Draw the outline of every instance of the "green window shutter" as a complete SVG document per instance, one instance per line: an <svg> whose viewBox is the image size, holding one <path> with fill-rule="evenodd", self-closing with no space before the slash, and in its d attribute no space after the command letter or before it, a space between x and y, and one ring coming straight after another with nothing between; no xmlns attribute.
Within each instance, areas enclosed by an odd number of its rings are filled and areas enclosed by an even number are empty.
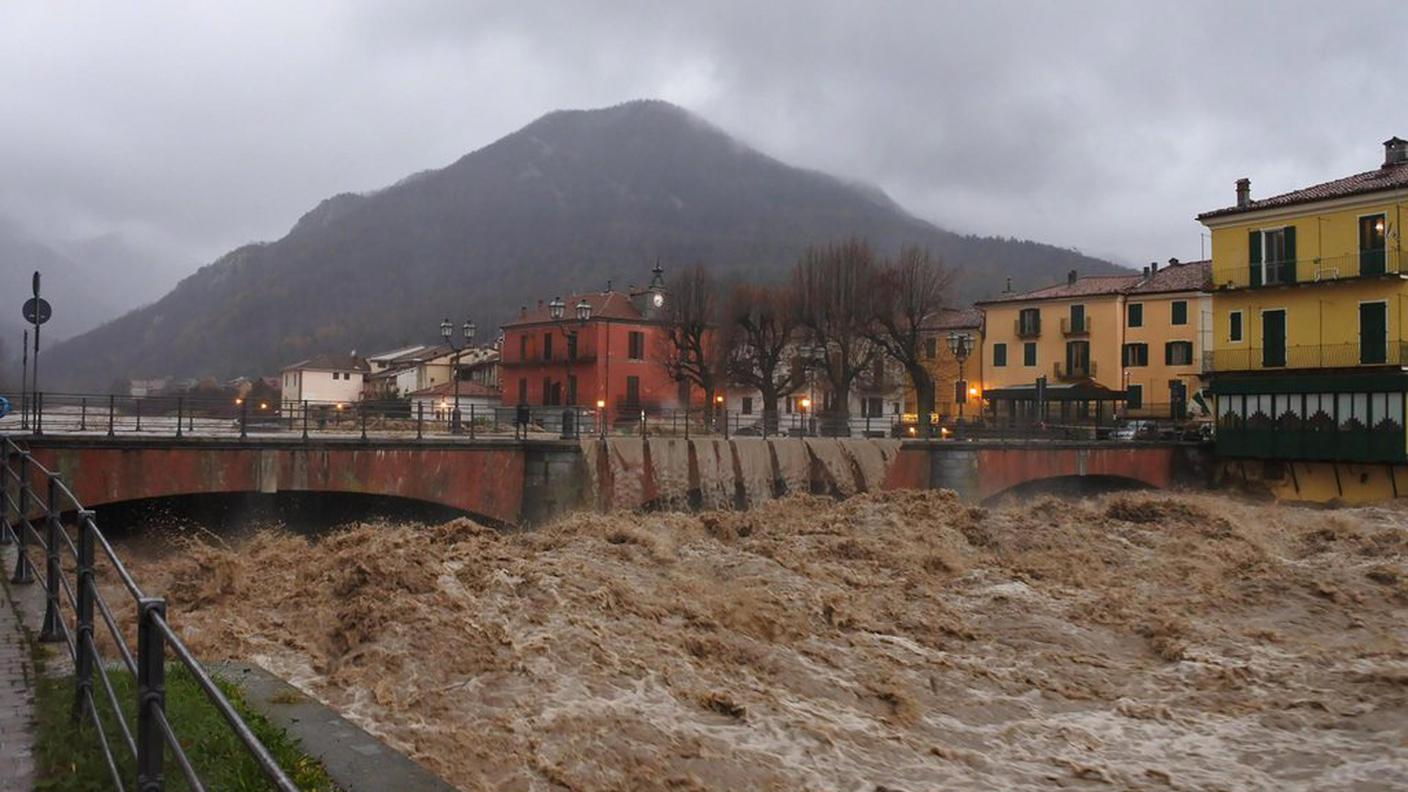
<svg viewBox="0 0 1408 792"><path fill-rule="evenodd" d="M1129 327L1142 327L1142 303L1134 303L1127 306L1127 323Z"/></svg>
<svg viewBox="0 0 1408 792"><path fill-rule="evenodd" d="M1167 342L1165 345L1165 365L1171 365L1173 361L1173 346L1174 342Z"/></svg>
<svg viewBox="0 0 1408 792"><path fill-rule="evenodd" d="M1175 325L1183 325L1187 324L1187 303L1184 301L1173 301L1171 304L1171 323Z"/></svg>
<svg viewBox="0 0 1408 792"><path fill-rule="evenodd" d="M996 367L1005 367L1007 362L1007 345L1004 343L995 343L993 349L993 365Z"/></svg>
<svg viewBox="0 0 1408 792"><path fill-rule="evenodd" d="M1296 280L1296 230L1294 226L1288 226L1284 228L1285 250L1285 263L1283 269L1285 282L1293 284Z"/></svg>
<svg viewBox="0 0 1408 792"><path fill-rule="evenodd" d="M1262 239L1259 231L1251 231L1249 235L1249 285L1258 286L1262 285L1261 270L1261 257Z"/></svg>

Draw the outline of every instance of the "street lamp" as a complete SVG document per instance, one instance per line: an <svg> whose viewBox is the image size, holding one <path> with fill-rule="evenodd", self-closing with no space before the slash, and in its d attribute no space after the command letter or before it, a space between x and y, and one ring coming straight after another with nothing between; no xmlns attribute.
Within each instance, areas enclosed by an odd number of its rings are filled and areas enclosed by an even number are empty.
<svg viewBox="0 0 1408 792"><path fill-rule="evenodd" d="M564 378L561 384L563 406L568 406L568 402L574 400L575 394L568 394L568 385L572 376L571 372L575 357L575 341L577 334L576 329L569 329L565 320L567 305L560 297L555 297L549 304L549 314L564 339L563 359L564 363ZM592 318L592 304L583 296L573 307L576 322L583 326ZM563 437L570 437L566 412L564 412Z"/></svg>
<svg viewBox="0 0 1408 792"><path fill-rule="evenodd" d="M462 427L460 407L460 382L459 371L462 352L472 344L477 329L475 323L467 318L461 327L464 343L456 346L454 339L454 326L446 316L440 325L442 339L448 344L454 353L451 373L454 391L454 405L451 414L451 432L457 434L462 431Z"/></svg>
<svg viewBox="0 0 1408 792"><path fill-rule="evenodd" d="M964 407L969 394L964 371L966 361L973 349L973 336L968 333L961 333L952 330L947 337L948 347L958 364L958 379L955 385L955 400L958 407L957 434L961 436L964 413Z"/></svg>

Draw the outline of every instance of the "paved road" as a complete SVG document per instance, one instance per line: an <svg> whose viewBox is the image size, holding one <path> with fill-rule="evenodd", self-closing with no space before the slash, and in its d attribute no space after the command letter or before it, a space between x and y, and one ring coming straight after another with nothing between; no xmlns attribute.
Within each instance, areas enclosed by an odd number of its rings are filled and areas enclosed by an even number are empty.
<svg viewBox="0 0 1408 792"><path fill-rule="evenodd" d="M17 609L9 596L8 579L13 568L15 555L13 545L0 548L6 589L0 595L0 789L4 792L31 792L34 775L34 763L32 754L33 726L32 720L34 671L28 646L22 631Z"/></svg>

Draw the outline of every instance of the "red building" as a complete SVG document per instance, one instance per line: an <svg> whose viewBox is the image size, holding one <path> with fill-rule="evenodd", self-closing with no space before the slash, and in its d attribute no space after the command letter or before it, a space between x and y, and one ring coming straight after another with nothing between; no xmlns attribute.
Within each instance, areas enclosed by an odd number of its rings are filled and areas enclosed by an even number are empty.
<svg viewBox="0 0 1408 792"><path fill-rule="evenodd" d="M568 295L521 310L518 318L505 324L500 364L503 404L550 405L575 405L592 408L602 404L611 411L670 408L679 405L680 386L670 376L662 362L666 339L661 317L669 296L664 287L662 271L657 265L650 287L626 293L611 290Z"/></svg>

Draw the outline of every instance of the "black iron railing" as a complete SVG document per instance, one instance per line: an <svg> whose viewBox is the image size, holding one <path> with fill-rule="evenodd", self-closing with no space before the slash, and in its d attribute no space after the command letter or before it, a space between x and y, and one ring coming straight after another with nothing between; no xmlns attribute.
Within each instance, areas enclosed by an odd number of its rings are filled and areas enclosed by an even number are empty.
<svg viewBox="0 0 1408 792"><path fill-rule="evenodd" d="M1208 372L1224 372L1283 369L1349 368L1363 366L1399 366L1408 364L1408 342L1393 340L1368 343L1303 345L1267 348L1249 346L1213 350L1204 355L1204 369Z"/></svg>
<svg viewBox="0 0 1408 792"><path fill-rule="evenodd" d="M48 470L9 437L3 437L3 486L0 490L0 543L16 543L18 552L12 582L20 585L38 583L47 595L39 641L64 642L75 666L73 718L90 717L116 790L133 787L144 792L163 791L165 751L169 751L191 790L206 790L165 710L165 671L169 656L184 665L274 787L292 792L298 790L168 622L166 599L152 596L141 589L96 524L94 512L85 509L56 472ZM137 647L135 655L97 583L97 558L101 557L134 603L137 615ZM136 724L128 724L94 634L99 625L108 630L122 667L136 679ZM120 734L107 735L95 696L95 678ZM113 741L135 761L135 778L125 778L114 752ZM29 557L32 548L42 553L42 567ZM73 581L62 570L71 560ZM35 488L36 484L46 489L42 498Z"/></svg>
<svg viewBox="0 0 1408 792"><path fill-rule="evenodd" d="M1408 270L1403 249L1357 251L1336 256L1301 258L1294 260L1268 262L1257 267L1255 277L1251 263L1241 262L1215 267L1212 272L1213 288L1220 289L1278 286L1400 274Z"/></svg>

